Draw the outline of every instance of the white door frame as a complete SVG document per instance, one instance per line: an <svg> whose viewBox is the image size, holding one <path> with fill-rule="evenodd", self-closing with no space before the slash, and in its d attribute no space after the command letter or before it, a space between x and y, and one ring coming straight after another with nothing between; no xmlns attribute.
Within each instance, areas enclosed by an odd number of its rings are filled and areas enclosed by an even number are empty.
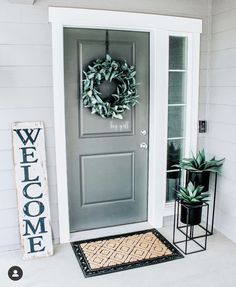
<svg viewBox="0 0 236 287"><path fill-rule="evenodd" d="M106 29L138 31L150 32L150 97L149 152L149 171L148 194L148 220L146 224L141 224L125 225L117 227L97 229L92 231L78 232L76 239L88 237L92 238L101 235L108 235L121 232L128 232L135 228L141 228L145 226L151 226L159 229L162 225L165 206L166 180L167 129L168 113L168 56L163 56L163 50L168 54L168 41L170 33L181 33L191 35L193 41L197 43L202 29L202 24L201 20L195 19L146 14L70 8L61 8L49 7L49 20L52 25L53 74L55 135L56 151L57 185L58 199L60 243L70 242L72 238L70 233L67 176L65 121L64 75L63 40L63 27L91 28L96 29ZM192 48L190 63L191 87L189 97L198 97L198 88L199 48ZM193 137L189 143L193 149L196 144L196 131L197 111L191 120L190 126L193 130ZM194 104L198 101L195 99Z"/></svg>

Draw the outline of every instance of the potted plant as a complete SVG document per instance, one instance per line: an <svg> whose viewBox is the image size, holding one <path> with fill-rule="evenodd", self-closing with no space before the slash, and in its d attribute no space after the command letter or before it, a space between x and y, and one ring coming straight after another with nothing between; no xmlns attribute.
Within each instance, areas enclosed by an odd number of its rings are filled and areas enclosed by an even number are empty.
<svg viewBox="0 0 236 287"><path fill-rule="evenodd" d="M204 149L203 149L197 153L196 158L193 154L191 158L185 158L180 161L179 164L173 166L186 170L186 183L190 182L191 181L193 182L195 186L201 185L204 186L203 192L208 191L209 187L209 184L210 172L219 173L220 173L222 165L223 165L224 159L216 160L214 156L211 160L206 160L205 153Z"/></svg>
<svg viewBox="0 0 236 287"><path fill-rule="evenodd" d="M180 189L177 192L177 197L180 199L181 203L181 215L180 219L182 223L188 224L191 225L195 225L200 224L202 215L202 204L208 200L206 199L209 195L208 193L204 192L203 191L204 187L202 186L197 186L195 187L191 181L190 181L187 186L188 187L181 187L180 185Z"/></svg>

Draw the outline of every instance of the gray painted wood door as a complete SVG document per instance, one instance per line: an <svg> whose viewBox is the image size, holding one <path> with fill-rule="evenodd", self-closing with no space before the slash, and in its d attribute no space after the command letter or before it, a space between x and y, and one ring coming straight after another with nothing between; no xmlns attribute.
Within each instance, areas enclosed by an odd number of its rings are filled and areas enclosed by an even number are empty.
<svg viewBox="0 0 236 287"><path fill-rule="evenodd" d="M69 207L71 232L145 221L147 221L148 149L140 148L140 143L148 143L149 70L149 34L144 32L114 31L109 30L109 55L115 59L126 59L129 65L135 65L137 72L136 80L140 83L138 90L140 97L139 102L134 109L125 113L123 120L115 119L104 119L97 115L93 115L88 109L83 107L81 100L81 94L82 72L92 60L105 56L105 30L64 28L65 101L66 125L67 165L68 171Z"/></svg>

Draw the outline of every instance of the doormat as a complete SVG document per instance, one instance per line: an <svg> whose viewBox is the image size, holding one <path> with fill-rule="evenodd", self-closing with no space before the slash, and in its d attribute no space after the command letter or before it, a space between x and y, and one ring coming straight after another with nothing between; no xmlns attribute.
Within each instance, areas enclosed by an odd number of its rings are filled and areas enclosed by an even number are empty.
<svg viewBox="0 0 236 287"><path fill-rule="evenodd" d="M89 240L79 241L71 243L75 254L83 272L85 277L90 277L140 267L161 263L185 257L168 241L168 240L155 229L151 229L142 231L119 235Z"/></svg>

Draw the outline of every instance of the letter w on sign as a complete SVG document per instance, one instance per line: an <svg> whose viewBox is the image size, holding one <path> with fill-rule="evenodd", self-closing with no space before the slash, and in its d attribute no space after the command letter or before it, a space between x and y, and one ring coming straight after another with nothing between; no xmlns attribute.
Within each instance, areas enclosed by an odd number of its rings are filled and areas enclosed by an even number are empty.
<svg viewBox="0 0 236 287"><path fill-rule="evenodd" d="M17 190L19 222L21 238L21 242L24 250L24 259L49 256L53 254L52 234L51 230L48 191L48 185L46 163L45 144L44 127L42 122L27 122L23 123L14 123L12 128L13 136L13 146L16 186Z"/></svg>

